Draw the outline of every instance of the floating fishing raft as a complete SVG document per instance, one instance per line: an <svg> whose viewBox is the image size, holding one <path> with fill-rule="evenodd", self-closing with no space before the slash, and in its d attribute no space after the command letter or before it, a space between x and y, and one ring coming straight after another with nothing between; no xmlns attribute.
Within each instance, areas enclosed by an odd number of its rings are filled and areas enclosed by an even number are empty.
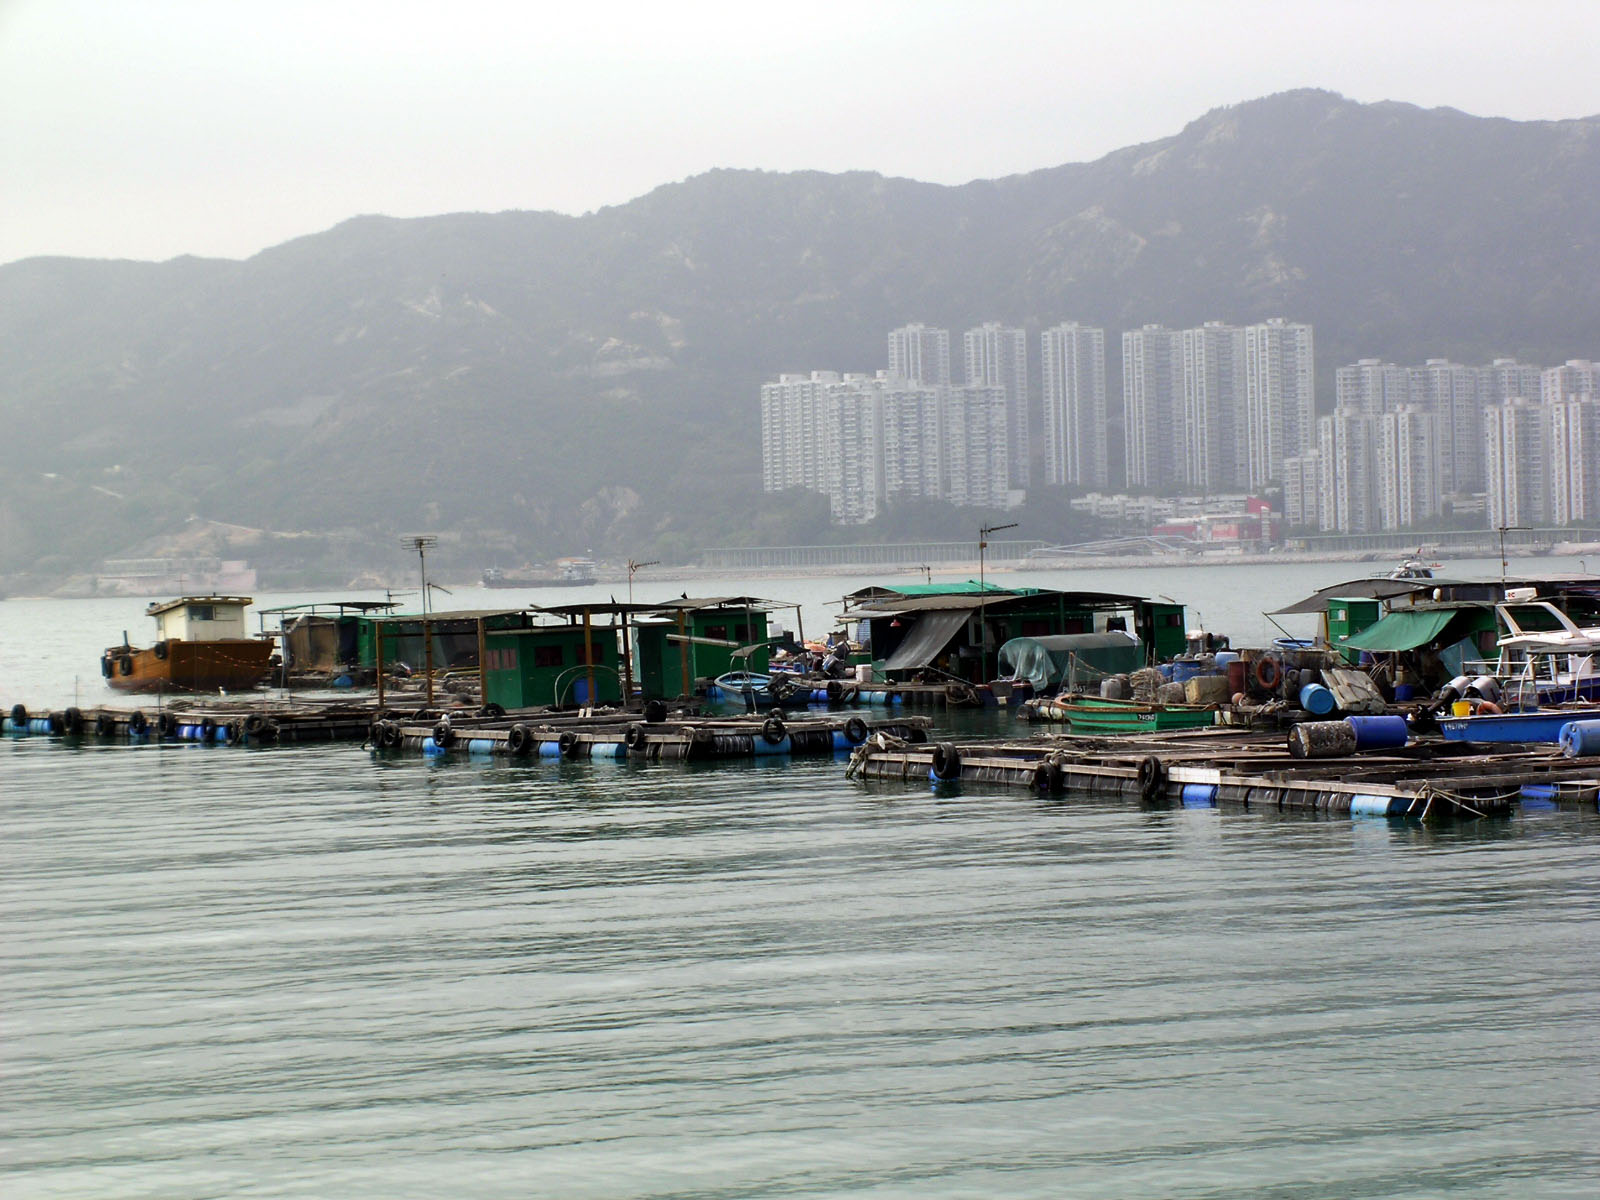
<svg viewBox="0 0 1600 1200"><path fill-rule="evenodd" d="M853 752L846 774L866 780L998 784L1050 795L1069 791L1112 795L1145 803L1211 807L1226 803L1253 809L1422 818L1504 815L1514 804L1533 801L1595 805L1600 794L1600 764L1564 757L1558 748L1546 746L1473 747L1436 741L1364 752L1335 760L1292 757L1282 735L1216 728L1131 737L1050 737L1018 742L936 743L913 745L874 735Z"/></svg>
<svg viewBox="0 0 1600 1200"><path fill-rule="evenodd" d="M914 716L880 719L838 715L723 717L695 716L646 721L634 714L612 713L586 717L547 718L504 716L419 722L388 718L373 721L367 741L376 749L413 751L428 755L458 753L521 758L695 760L773 756L824 756L851 751L877 734L901 744L914 745L927 742L930 718Z"/></svg>

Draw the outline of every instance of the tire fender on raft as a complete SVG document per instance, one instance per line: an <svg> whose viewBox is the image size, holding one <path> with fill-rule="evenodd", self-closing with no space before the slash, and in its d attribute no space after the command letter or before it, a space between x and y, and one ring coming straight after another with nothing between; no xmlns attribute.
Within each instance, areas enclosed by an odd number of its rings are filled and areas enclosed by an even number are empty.
<svg viewBox="0 0 1600 1200"><path fill-rule="evenodd" d="M558 745L561 756L565 758L572 759L577 757L579 743L577 734L571 730L565 730L560 733L558 740Z"/></svg>
<svg viewBox="0 0 1600 1200"><path fill-rule="evenodd" d="M770 744L778 745L786 738L787 732L781 712L775 711L774 715L768 717L763 724L761 734L763 739Z"/></svg>
<svg viewBox="0 0 1600 1200"><path fill-rule="evenodd" d="M858 745L865 741L868 736L869 731L865 721L859 717L853 717L846 721L843 731L847 741L854 745Z"/></svg>
<svg viewBox="0 0 1600 1200"><path fill-rule="evenodd" d="M511 726L507 733L507 750L511 755L519 757L527 755L533 748L533 740L531 732L527 725L519 722Z"/></svg>
<svg viewBox="0 0 1600 1200"><path fill-rule="evenodd" d="M1140 760L1137 775L1140 800L1146 803L1155 803L1165 798L1166 782L1166 770L1161 760L1152 754Z"/></svg>
<svg viewBox="0 0 1600 1200"><path fill-rule="evenodd" d="M961 769L961 759L959 751L953 743L941 742L934 744L930 766L931 772L938 780L949 781L959 777Z"/></svg>
<svg viewBox="0 0 1600 1200"><path fill-rule="evenodd" d="M1269 655L1255 660L1252 670L1252 676L1258 687L1269 692L1276 690L1282 679L1282 666L1277 658Z"/></svg>
<svg viewBox="0 0 1600 1200"><path fill-rule="evenodd" d="M451 724L448 720L440 720L433 727L432 736L436 745L442 748L447 748L453 744L456 735Z"/></svg>
<svg viewBox="0 0 1600 1200"><path fill-rule="evenodd" d="M178 722L176 714L169 710L164 710L159 715L157 722L157 731L161 737L170 737L176 734L178 726Z"/></svg>

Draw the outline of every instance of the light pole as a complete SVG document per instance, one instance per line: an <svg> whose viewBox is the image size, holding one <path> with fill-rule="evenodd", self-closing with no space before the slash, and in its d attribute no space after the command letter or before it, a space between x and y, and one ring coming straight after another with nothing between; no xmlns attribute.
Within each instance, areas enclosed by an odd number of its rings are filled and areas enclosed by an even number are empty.
<svg viewBox="0 0 1600 1200"><path fill-rule="evenodd" d="M427 581L425 559L426 549L437 544L437 536L428 534L412 534L402 536L401 544L418 552L421 575L422 612L422 636L425 678L425 697L427 705L431 708L433 701L433 648L430 624L428 620L429 606L429 586Z"/></svg>
<svg viewBox="0 0 1600 1200"><path fill-rule="evenodd" d="M659 565L659 560L653 560L641 562L629 559L627 563L628 577L628 601L631 607L633 600L633 579L636 572L646 567Z"/></svg>
<svg viewBox="0 0 1600 1200"><path fill-rule="evenodd" d="M979 617L980 676L987 676L987 632L984 609L985 605L986 587L984 575L984 553L986 549L988 536L995 532L1017 528L1017 522L1003 525L980 527L980 536L978 544L980 566ZM984 679L977 681L983 683Z"/></svg>

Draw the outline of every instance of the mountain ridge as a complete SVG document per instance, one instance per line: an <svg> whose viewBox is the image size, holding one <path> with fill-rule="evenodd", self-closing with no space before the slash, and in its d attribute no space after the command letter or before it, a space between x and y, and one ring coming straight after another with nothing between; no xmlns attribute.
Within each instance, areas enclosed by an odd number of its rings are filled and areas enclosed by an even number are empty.
<svg viewBox="0 0 1600 1200"><path fill-rule="evenodd" d="M950 186L873 174L715 169L580 216L516 210L409 218L361 215L240 259L98 260L38 257L0 266L0 414L13 434L0 448L0 573L79 571L195 516L337 537L342 557L369 543L374 564L393 558L393 530L435 525L460 532L462 553L512 562L574 551L686 556L696 543L821 538L815 506L760 494L758 384L781 371L882 367L886 331L911 319L960 330L992 318L1037 328L1069 318L1118 329L1285 316L1315 324L1325 405L1333 367L1360 357L1478 360L1513 354L1545 365L1598 352L1590 314L1600 305L1600 117L1521 123L1387 101L1364 105L1313 88L1209 110L1174 134L1083 162ZM298 540L308 559L336 553Z"/></svg>

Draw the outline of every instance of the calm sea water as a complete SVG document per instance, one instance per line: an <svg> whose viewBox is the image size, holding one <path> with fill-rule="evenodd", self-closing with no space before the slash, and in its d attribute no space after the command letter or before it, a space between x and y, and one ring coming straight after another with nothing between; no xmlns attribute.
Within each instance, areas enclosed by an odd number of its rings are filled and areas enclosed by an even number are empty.
<svg viewBox="0 0 1600 1200"><path fill-rule="evenodd" d="M516 765L378 757L354 747L83 746L0 738L0 1194L9 1197L420 1196L738 1197L751 1196L1592 1197L1600 1187L1600 980L1600 819L1591 813L1528 810L1507 821L1430 828L1372 820L1322 820L844 781L840 763ZM0 701L43 701L87 644L89 676L108 615L138 631L137 604L0 601ZM1206 611L1274 586L1259 569L1240 568ZM1350 571L1288 581L1286 600ZM1185 596L1133 572L1117 586Z"/></svg>

